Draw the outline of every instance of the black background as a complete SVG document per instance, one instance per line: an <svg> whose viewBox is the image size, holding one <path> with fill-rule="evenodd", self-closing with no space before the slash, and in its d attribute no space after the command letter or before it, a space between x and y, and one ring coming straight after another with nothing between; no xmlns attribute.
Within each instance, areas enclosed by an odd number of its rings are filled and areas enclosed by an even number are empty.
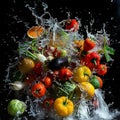
<svg viewBox="0 0 120 120"><path fill-rule="evenodd" d="M120 8L120 0L112 0L114 1L106 0L95 0L97 1L89 0L80 0L82 1L76 0L44 0L42 1L48 5L48 10L53 18L57 18L59 22L60 21L67 18L68 16L67 12L69 12L71 18L75 18L76 17L81 18L81 22L83 26L81 27L81 31L84 35L85 34L85 30L84 26L87 25L89 26L92 19L94 19L93 29L93 33L94 32L103 28L103 23L107 24L106 25L106 30L110 35L111 42L111 46L115 49L115 54L113 57L114 60L106 76L104 76L105 81L104 84L103 88L106 92L105 93L105 100L108 104L113 102L112 108L115 108L120 109L120 89L119 85L120 77L120 53L119 55L120 49L120 12L119 14ZM0 16L1 14L0 21L0 31L1 29L0 36L0 79L1 90L0 93L1 111L0 115L3 120L7 120L5 116L8 116L5 108L6 106L6 100L12 98L13 96L8 96L9 89L7 90L4 89L4 81L6 73L6 69L8 65L8 63L14 61L14 58L16 54L17 45L17 41L21 40L26 32L26 28L25 24L27 23L28 27L35 25L35 19L32 15L30 10L24 6L28 4L32 7L36 7L36 14L41 15L43 12L43 8L40 0L23 0L25 1L19 0L9 0L2 3L0 9Z"/></svg>

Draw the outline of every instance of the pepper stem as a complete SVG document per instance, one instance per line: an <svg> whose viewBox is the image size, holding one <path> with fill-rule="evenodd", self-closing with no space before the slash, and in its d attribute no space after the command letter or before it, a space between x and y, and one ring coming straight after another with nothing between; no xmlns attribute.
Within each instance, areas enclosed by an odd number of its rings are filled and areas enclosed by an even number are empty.
<svg viewBox="0 0 120 120"><path fill-rule="evenodd" d="M68 95L63 103L63 105L67 105Z"/></svg>
<svg viewBox="0 0 120 120"><path fill-rule="evenodd" d="M89 78L89 73L88 75L85 71L84 76L88 76Z"/></svg>
<svg viewBox="0 0 120 120"><path fill-rule="evenodd" d="M94 58L90 61L95 65L97 65L97 64L96 60L98 59Z"/></svg>

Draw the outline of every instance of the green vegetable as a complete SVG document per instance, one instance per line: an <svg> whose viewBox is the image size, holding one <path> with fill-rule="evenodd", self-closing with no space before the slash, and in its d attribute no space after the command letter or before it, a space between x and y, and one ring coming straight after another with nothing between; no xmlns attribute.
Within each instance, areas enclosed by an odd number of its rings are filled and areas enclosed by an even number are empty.
<svg viewBox="0 0 120 120"><path fill-rule="evenodd" d="M39 45L38 41L35 39L31 40L33 41L28 41L23 43L25 44L21 43L23 44L19 43L18 50L20 54L21 55L32 58L34 60L38 59L36 58L38 57L34 54L39 53L38 46L39 48L38 44Z"/></svg>
<svg viewBox="0 0 120 120"><path fill-rule="evenodd" d="M93 76L90 81L90 83L96 88L94 89L100 88L100 83L97 77L95 76Z"/></svg>
<svg viewBox="0 0 120 120"><path fill-rule="evenodd" d="M107 62L109 62L111 60L111 56L109 55L114 55L115 51L113 48L107 45L107 38L105 36L104 38L103 51Z"/></svg>
<svg viewBox="0 0 120 120"><path fill-rule="evenodd" d="M69 81L68 81L63 84L59 84L59 86L56 82L57 86L56 91L57 92L57 96L68 96L69 98L70 99L71 99L74 91L76 87L76 86L73 82Z"/></svg>
<svg viewBox="0 0 120 120"><path fill-rule="evenodd" d="M111 56L109 55L114 55L115 51L115 50L107 45L104 46L104 51L107 62L109 62L111 60Z"/></svg>
<svg viewBox="0 0 120 120"><path fill-rule="evenodd" d="M11 100L8 104L8 108L7 106L8 115L9 114L12 116L18 116L22 115L25 111L27 107L25 103L17 99L15 99Z"/></svg>

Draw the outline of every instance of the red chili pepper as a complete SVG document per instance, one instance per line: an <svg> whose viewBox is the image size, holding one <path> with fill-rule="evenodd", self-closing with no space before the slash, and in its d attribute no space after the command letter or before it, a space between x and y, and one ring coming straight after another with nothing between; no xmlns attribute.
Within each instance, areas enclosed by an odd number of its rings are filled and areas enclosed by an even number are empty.
<svg viewBox="0 0 120 120"><path fill-rule="evenodd" d="M96 52L92 52L87 54L82 58L81 62L85 65L89 67L91 69L96 68L100 63L100 55Z"/></svg>

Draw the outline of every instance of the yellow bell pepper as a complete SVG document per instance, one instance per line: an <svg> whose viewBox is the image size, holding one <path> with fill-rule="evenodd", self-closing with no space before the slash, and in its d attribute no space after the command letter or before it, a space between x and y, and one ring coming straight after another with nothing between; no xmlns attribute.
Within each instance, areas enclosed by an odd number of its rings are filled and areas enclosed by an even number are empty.
<svg viewBox="0 0 120 120"><path fill-rule="evenodd" d="M81 51L84 49L84 40L74 40L74 43L80 52Z"/></svg>
<svg viewBox="0 0 120 120"><path fill-rule="evenodd" d="M85 93L85 98L90 99L94 96L95 92L95 88L94 87L91 83L87 82L83 82L80 84L80 88L83 90L81 91Z"/></svg>
<svg viewBox="0 0 120 120"><path fill-rule="evenodd" d="M75 93L77 96L76 97L80 98L84 97L86 99L90 99L94 97L95 93L95 87L89 82L81 82L83 83L78 83L76 89L75 88Z"/></svg>
<svg viewBox="0 0 120 120"><path fill-rule="evenodd" d="M73 79L74 81L79 83L89 81L89 78L92 74L91 70L86 66L81 66L77 68L73 71Z"/></svg>
<svg viewBox="0 0 120 120"><path fill-rule="evenodd" d="M73 113L74 109L74 105L73 102L66 97L64 96L57 98L54 102L54 109L59 116L64 117L68 116Z"/></svg>

